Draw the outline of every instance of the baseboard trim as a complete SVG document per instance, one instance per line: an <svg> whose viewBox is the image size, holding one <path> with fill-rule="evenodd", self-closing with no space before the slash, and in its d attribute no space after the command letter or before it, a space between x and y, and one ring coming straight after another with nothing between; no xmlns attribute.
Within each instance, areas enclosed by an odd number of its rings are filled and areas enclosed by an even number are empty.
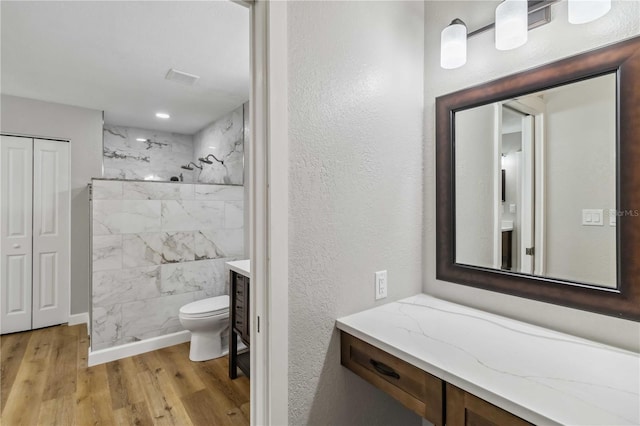
<svg viewBox="0 0 640 426"><path fill-rule="evenodd" d="M186 330L162 336L155 337L136 342L129 343L114 347L93 351L89 350L88 362L88 366L93 366L144 353L190 341L191 333L187 330Z"/></svg>
<svg viewBox="0 0 640 426"><path fill-rule="evenodd" d="M89 316L88 312L82 312L84 313L74 314L70 314L68 317L68 326L72 326L80 324L85 324L89 327Z"/></svg>

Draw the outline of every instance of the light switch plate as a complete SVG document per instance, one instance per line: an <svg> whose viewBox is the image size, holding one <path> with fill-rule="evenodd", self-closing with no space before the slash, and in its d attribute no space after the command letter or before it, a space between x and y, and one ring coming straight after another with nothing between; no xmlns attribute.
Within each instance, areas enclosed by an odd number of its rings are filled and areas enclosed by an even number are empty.
<svg viewBox="0 0 640 426"><path fill-rule="evenodd" d="M582 209L582 225L587 226L604 226L604 218L603 209Z"/></svg>
<svg viewBox="0 0 640 426"><path fill-rule="evenodd" d="M375 299L377 300L382 299L387 297L387 270L375 272Z"/></svg>
<svg viewBox="0 0 640 426"><path fill-rule="evenodd" d="M617 226L616 225L617 219L617 210L615 209L609 209L609 225L613 227Z"/></svg>

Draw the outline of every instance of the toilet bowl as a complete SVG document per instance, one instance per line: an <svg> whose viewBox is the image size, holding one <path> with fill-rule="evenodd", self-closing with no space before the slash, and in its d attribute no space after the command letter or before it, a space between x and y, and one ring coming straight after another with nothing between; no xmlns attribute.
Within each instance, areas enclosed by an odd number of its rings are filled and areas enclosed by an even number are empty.
<svg viewBox="0 0 640 426"><path fill-rule="evenodd" d="M226 352L223 347L222 342L222 332L227 329L229 322L229 295L223 295L193 302L181 307L179 313L179 320L183 327L191 332L190 354L189 357L191 361L205 361L223 356Z"/></svg>

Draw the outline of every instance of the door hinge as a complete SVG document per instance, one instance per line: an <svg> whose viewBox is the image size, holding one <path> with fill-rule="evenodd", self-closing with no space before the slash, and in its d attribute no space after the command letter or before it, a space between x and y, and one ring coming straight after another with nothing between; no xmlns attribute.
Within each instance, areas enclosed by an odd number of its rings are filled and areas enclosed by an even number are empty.
<svg viewBox="0 0 640 426"><path fill-rule="evenodd" d="M529 247L531 248L527 248L525 249L526 255L528 255L533 256L535 252L534 249L534 247Z"/></svg>

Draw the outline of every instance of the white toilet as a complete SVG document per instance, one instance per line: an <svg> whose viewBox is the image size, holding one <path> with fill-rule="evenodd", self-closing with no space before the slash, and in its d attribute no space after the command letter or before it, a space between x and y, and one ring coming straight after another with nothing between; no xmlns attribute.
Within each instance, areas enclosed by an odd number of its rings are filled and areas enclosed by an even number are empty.
<svg viewBox="0 0 640 426"><path fill-rule="evenodd" d="M190 354L189 357L191 361L205 361L223 356L226 352L223 347L222 342L222 332L227 329L229 322L229 295L223 295L193 302L181 307L179 313L179 319L183 327L191 332Z"/></svg>

